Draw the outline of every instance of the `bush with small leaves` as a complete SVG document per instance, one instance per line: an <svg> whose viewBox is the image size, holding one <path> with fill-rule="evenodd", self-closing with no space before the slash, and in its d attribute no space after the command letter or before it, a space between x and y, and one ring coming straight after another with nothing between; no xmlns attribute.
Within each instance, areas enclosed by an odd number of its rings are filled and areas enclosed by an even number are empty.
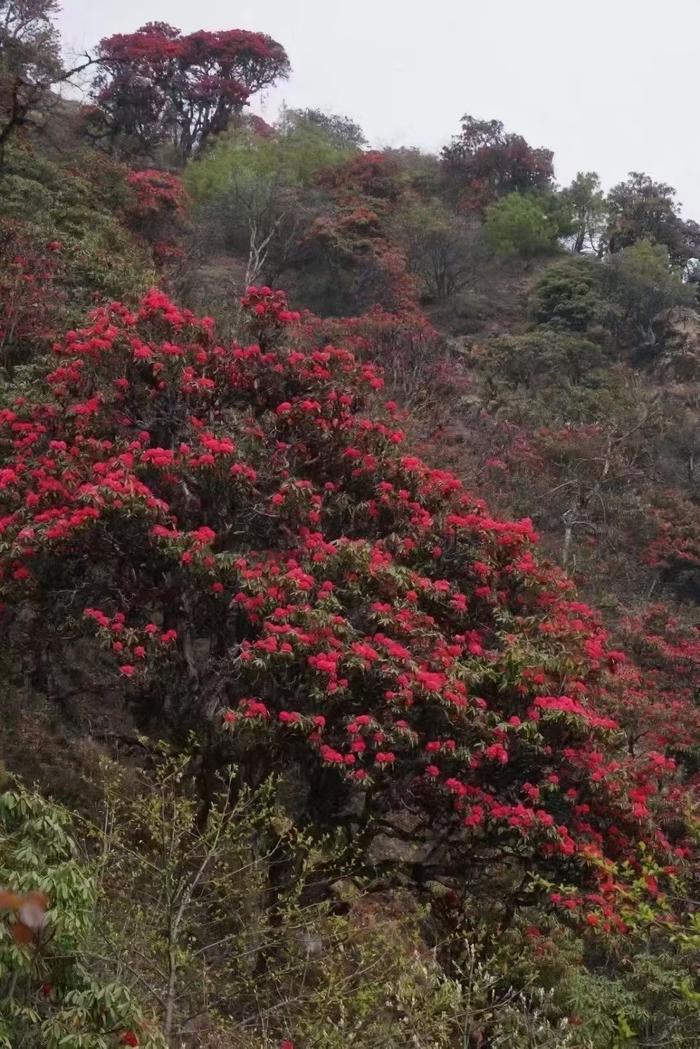
<svg viewBox="0 0 700 1049"><path fill-rule="evenodd" d="M117 959L111 958L111 968L92 956L97 884L88 859L81 859L68 812L19 786L0 792L0 884L17 895L40 893L48 900L48 910L31 941L10 936L14 922L22 921L22 908L17 917L0 918L0 1047L10 1049L112 1049L127 1032L133 1040L122 1044L138 1045L145 1049L165 1049L164 1043L128 989L113 977L118 967Z"/></svg>
<svg viewBox="0 0 700 1049"><path fill-rule="evenodd" d="M604 323L606 306L601 291L603 274L602 267L594 261L586 258L567 260L549 268L535 286L530 296L529 313L534 323L563 331L585 332L592 327Z"/></svg>

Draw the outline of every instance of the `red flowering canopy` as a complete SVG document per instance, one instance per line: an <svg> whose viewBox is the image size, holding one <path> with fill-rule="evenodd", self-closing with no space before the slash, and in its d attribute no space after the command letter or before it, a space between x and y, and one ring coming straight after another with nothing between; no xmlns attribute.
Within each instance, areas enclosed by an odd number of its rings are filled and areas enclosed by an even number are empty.
<svg viewBox="0 0 700 1049"><path fill-rule="evenodd" d="M58 341L46 392L0 411L0 582L7 646L57 681L68 663L80 690L113 700L123 692L144 723L182 737L192 729L208 740L212 763L234 759L251 782L282 768L296 783L306 816L316 823L344 824L366 844L375 836L400 838L404 847L373 854L388 868L401 866L420 876L486 884L499 862L512 888L528 871L581 890L554 896L568 907L595 910L607 924L616 922L617 862L633 859L640 839L659 860L684 857L681 796L673 760L652 748L632 756L614 722L598 704L623 656L608 650L606 635L592 610L574 600L567 580L535 560L531 523L499 521L449 473L431 468L405 450L393 403L377 409L383 380L374 368L337 346L313 346L306 326L280 293L252 288L244 301L257 342L223 347L210 322L181 309L153 290L135 313L117 303L97 311L88 326Z"/></svg>
<svg viewBox="0 0 700 1049"><path fill-rule="evenodd" d="M164 142L171 142L185 159L211 135L225 130L234 114L242 109L252 95L289 74L289 62L283 47L267 35L243 30L199 31L186 35L164 23L149 23L132 34L118 34L102 40L98 50L99 72L93 84L93 95L99 115L112 139L132 142L139 148L148 150Z"/></svg>
<svg viewBox="0 0 700 1049"><path fill-rule="evenodd" d="M443 167L448 177L455 185L459 202L467 209L481 210L498 197L511 192L548 188L553 182L553 153L548 149L531 147L522 136L505 132L503 124L496 120L479 120L466 114L462 119L462 131L442 152Z"/></svg>

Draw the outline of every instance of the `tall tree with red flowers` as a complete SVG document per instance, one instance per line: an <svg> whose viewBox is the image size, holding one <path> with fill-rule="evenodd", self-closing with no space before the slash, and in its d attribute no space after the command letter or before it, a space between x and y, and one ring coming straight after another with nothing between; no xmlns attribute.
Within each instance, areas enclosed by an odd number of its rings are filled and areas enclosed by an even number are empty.
<svg viewBox="0 0 700 1049"><path fill-rule="evenodd" d="M504 125L498 120L481 120L466 114L462 119L462 130L442 152L442 163L447 183L456 202L466 209L480 211L499 197L507 193L549 188L553 181L553 153L548 149L531 147L522 135L505 132Z"/></svg>
<svg viewBox="0 0 700 1049"><path fill-rule="evenodd" d="M115 35L101 40L97 54L99 71L93 83L93 98L97 108L91 124L114 145L148 153L164 144L170 144L179 158L183 161L204 144L210 136L225 130L234 116L242 111L251 96L287 76L290 68L288 57L282 46L267 35L243 30L199 31L186 35L166 23L148 23L133 33Z"/></svg>

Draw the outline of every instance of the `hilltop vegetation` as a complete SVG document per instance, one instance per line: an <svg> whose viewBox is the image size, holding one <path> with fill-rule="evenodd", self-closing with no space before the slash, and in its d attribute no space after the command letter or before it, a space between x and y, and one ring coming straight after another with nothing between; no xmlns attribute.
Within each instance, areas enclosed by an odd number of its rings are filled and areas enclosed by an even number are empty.
<svg viewBox="0 0 700 1049"><path fill-rule="evenodd" d="M65 79L51 0L0 0L0 609L4 714L0 728L0 1046L48 1048L403 1049L613 1049L699 1045L698 788L700 765L700 543L697 484L700 340L696 282L700 227L683 216L672 188L637 172L606 193L591 170L560 188L552 154L494 121L468 116L441 154L371 149L353 119L312 109L283 111L273 126L246 111L251 96L291 72L281 43L239 28L187 34L160 22L101 41L85 61L90 104L60 103L55 90Z"/></svg>

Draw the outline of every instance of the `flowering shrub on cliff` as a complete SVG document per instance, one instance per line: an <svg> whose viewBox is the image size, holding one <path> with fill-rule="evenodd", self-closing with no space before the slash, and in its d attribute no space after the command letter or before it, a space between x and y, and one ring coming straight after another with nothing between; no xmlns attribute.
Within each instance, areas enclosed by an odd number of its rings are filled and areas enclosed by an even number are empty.
<svg viewBox="0 0 700 1049"><path fill-rule="evenodd" d="M616 904L624 895L625 870L636 876L639 840L670 876L689 854L683 815L687 799L672 757L659 748L632 753L607 706L622 658L591 609L576 600L567 578L536 560L531 521L499 521L448 472L429 468L406 447L393 402L383 405L380 371L337 346L310 347L306 327L278 291L250 288L245 301L258 341L223 347L209 318L197 318L154 289L134 312L115 302L57 341L46 391L32 399L20 398L0 411L0 590L6 646L51 680L80 647L77 690L127 699L143 723L182 739L191 729L207 740L209 768L235 757L244 780L255 784L280 767L294 777L302 798L297 810L317 827L344 825L365 851L374 840L386 877L405 876L488 892L497 866L504 874L494 891L518 901L536 874L554 905L604 930L625 930ZM390 838L403 843L399 852L378 845Z"/></svg>

